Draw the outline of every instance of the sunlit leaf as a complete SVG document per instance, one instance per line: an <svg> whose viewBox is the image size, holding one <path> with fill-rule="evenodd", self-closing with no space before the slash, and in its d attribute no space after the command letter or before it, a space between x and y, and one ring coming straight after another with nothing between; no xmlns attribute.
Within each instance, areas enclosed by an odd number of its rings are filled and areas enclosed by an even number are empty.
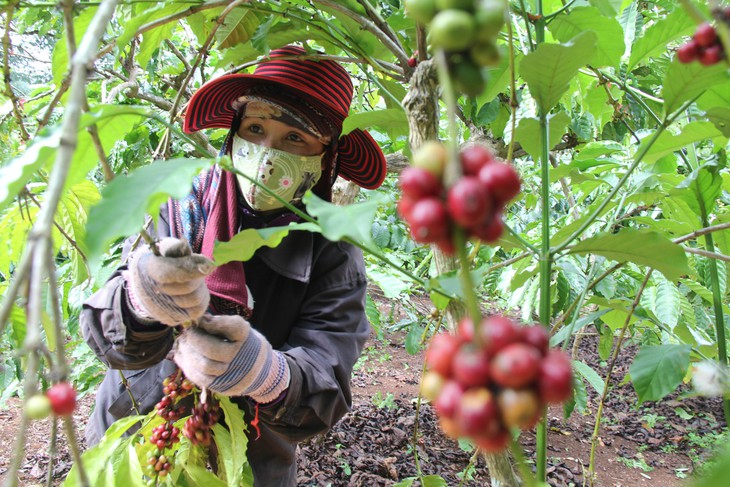
<svg viewBox="0 0 730 487"><path fill-rule="evenodd" d="M398 135L407 135L409 128L408 122L405 113L402 109L382 109L384 110L367 111L349 115L345 120L343 124L342 135L345 135L355 129L361 129L365 130L375 128Z"/></svg>
<svg viewBox="0 0 730 487"><path fill-rule="evenodd" d="M369 201L343 206L339 206L328 202L318 197L309 191L303 199L310 215L316 218L321 228L321 233L331 241L338 241L348 237L355 241L368 246L372 245L371 225L374 219L376 210L385 202L385 195L374 195Z"/></svg>
<svg viewBox="0 0 730 487"><path fill-rule="evenodd" d="M306 231L318 232L320 228L316 225L311 223L293 223L284 227L271 227L259 229L246 229L238 233L228 242L224 242L216 241L214 246L213 257L217 265L222 265L231 261L248 261L258 249L264 246L275 248L291 231L299 230Z"/></svg>
<svg viewBox="0 0 730 487"><path fill-rule="evenodd" d="M57 132L47 137L37 137L31 145L19 156L0 168L0 211L4 210L13 200L21 190L30 180L32 174L45 165L50 165L50 162L55 160L56 151L60 141L60 137Z"/></svg>
<svg viewBox="0 0 730 487"><path fill-rule="evenodd" d="M674 390L682 381L688 369L691 347L687 345L675 345L646 346L640 349L630 367L629 372L640 403L647 401L659 401Z"/></svg>
<svg viewBox="0 0 730 487"><path fill-rule="evenodd" d="M690 273L685 253L679 245L675 244L659 233L651 230L625 229L615 234L605 233L583 240L570 249L570 253L584 254L597 254L619 262L631 262L656 269L664 274L668 279L673 280Z"/></svg>
<svg viewBox="0 0 730 487"><path fill-rule="evenodd" d="M520 71L539 107L546 113L556 104L569 87L570 80L576 75L579 68L585 65L594 53L597 36L593 31L587 31L578 35L569 42L562 44L540 44L536 50L525 57L520 64Z"/></svg>
<svg viewBox="0 0 730 487"><path fill-rule="evenodd" d="M590 7L576 7L569 14L556 17L549 25L549 29L557 40L566 42L585 31L593 31L597 36L596 49L592 59L583 60L595 67L618 65L625 50L623 29L616 19L602 16L598 8Z"/></svg>
<svg viewBox="0 0 730 487"><path fill-rule="evenodd" d="M113 240L139 233L145 222L145 215L153 215L156 219L161 204L170 197L178 199L187 195L190 191L192 180L201 170L213 164L214 160L208 159L174 159L163 161L156 161L150 165L139 168L126 176L119 176L107 185L102 192L102 200L90 210L87 226L86 243L89 253L88 257L91 262L95 262Z"/></svg>
<svg viewBox="0 0 730 487"><path fill-rule="evenodd" d="M730 78L725 64L719 63L712 66L705 66L697 62L685 64L676 60L670 64L664 80L662 94L664 101L664 114L669 115L682 106L682 104L697 97L710 88L723 84L730 83Z"/></svg>
<svg viewBox="0 0 730 487"><path fill-rule="evenodd" d="M631 55L628 66L629 71L633 69L636 65L647 60L650 57L665 52L669 43L685 35L690 35L696 27L695 21L680 8L663 18L658 19L654 24L647 28L643 35L639 36L632 47Z"/></svg>
<svg viewBox="0 0 730 487"><path fill-rule="evenodd" d="M678 135L665 130L657 138L648 150L643 160L648 163L653 163L666 155L680 150L686 146L692 144L715 137L721 137L722 134L712 123L704 121L695 121L686 125ZM649 137L642 139L642 146L648 143Z"/></svg>
<svg viewBox="0 0 730 487"><path fill-rule="evenodd" d="M600 397L603 394L604 380L595 370L585 363L579 360L572 360L573 370L590 384Z"/></svg>

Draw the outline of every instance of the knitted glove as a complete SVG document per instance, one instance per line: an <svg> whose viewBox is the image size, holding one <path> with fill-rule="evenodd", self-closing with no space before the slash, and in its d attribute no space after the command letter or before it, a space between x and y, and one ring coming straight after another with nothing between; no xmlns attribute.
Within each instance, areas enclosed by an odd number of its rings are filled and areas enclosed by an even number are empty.
<svg viewBox="0 0 730 487"><path fill-rule="evenodd" d="M210 297L204 278L214 269L214 262L200 254L193 254L187 241L169 237L161 240L158 244L161 256L154 255L147 246L141 246L130 255L129 270L125 275L128 285L129 300L135 312L143 318L156 320L169 326L173 326L199 319L207 309Z"/></svg>
<svg viewBox="0 0 730 487"><path fill-rule="evenodd" d="M274 350L264 336L252 328L246 320L237 315L222 315L214 316L206 314L200 320L197 326L186 329L176 341L174 360L188 379L197 385L228 396L247 396L259 403L267 403L272 401L288 388L290 379L290 371L288 363L283 354Z"/></svg>

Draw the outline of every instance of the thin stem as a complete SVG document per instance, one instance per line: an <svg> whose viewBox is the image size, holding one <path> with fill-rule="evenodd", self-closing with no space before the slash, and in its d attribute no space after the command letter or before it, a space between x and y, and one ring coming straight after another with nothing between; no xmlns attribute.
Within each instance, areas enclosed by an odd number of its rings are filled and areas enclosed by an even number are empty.
<svg viewBox="0 0 730 487"><path fill-rule="evenodd" d="M454 232L455 241L454 242L460 267L459 272L459 276L467 310L476 330L476 328L481 321L481 313L474 288L474 283L471 274L466 248L466 237L465 232L458 227ZM474 333L473 341L479 348L481 345L481 333Z"/></svg>
<svg viewBox="0 0 730 487"><path fill-rule="evenodd" d="M511 164L513 158L515 141L516 127L516 110L518 106L516 95L516 81L515 52L513 29L511 16L509 16L507 24L508 34L508 43L510 78L510 100L511 122L510 143L509 141L507 156L507 162Z"/></svg>
<svg viewBox="0 0 730 487"><path fill-rule="evenodd" d="M595 474L595 454L598 437L600 430L601 419L603 410L609 389L612 372L615 366L629 325L632 317L639 303L644 290L651 276L653 269L649 269L635 297L620 333L619 338L613 350L610 362L608 368L602 394L597 411L596 416L594 429L591 441L591 447L589 463L589 484L593 485Z"/></svg>
<svg viewBox="0 0 730 487"><path fill-rule="evenodd" d="M75 429L73 423L72 416L68 415L63 417L64 430L73 459L78 468L81 484L83 486L89 486L90 484L86 470L83 467L80 448L76 439Z"/></svg>
<svg viewBox="0 0 730 487"><path fill-rule="evenodd" d="M709 258L713 263L717 260L725 261L726 262L730 262L730 256L711 251L700 249L688 247L682 247L684 252L702 256ZM706 234L706 245L710 248L707 241L708 236L712 240L711 234ZM713 249L714 249L714 244L712 245Z"/></svg>
<svg viewBox="0 0 730 487"><path fill-rule="evenodd" d="M551 166L549 150L549 122L547 110L540 108L539 113L539 119L542 142L540 162L541 174L541 204L542 220L541 225L542 239L539 257L540 287L540 321L547 329L550 325L552 307L550 293L553 255L550 249L551 226L550 211L550 172ZM539 482L546 482L547 471L547 432L546 409L544 406L542 417L536 428L536 477ZM542 0L537 0L537 19L535 27L536 41L538 46L545 41L545 20L543 16L543 5Z"/></svg>
<svg viewBox="0 0 730 487"><path fill-rule="evenodd" d="M730 229L730 223L717 224L719 225L709 226L692 232L682 237L677 238L673 240L673 243L677 244L685 242L685 241L694 239L700 236L719 231L727 229Z"/></svg>
<svg viewBox="0 0 730 487"><path fill-rule="evenodd" d="M527 487L536 487L538 481L531 473L527 467L527 462L521 446L517 440L513 437L510 442L510 449L515 459L515 463L516 463L521 476Z"/></svg>
<svg viewBox="0 0 730 487"><path fill-rule="evenodd" d="M504 229L513 237L521 243L524 247L528 249L534 254L540 255L540 251L537 247L526 240L517 232L512 228L508 224L504 223Z"/></svg>

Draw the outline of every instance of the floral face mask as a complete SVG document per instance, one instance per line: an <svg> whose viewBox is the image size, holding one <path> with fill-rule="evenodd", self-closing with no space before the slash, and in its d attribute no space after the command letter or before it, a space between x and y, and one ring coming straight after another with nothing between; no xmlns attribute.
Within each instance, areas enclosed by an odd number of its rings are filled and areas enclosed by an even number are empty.
<svg viewBox="0 0 730 487"><path fill-rule="evenodd" d="M283 200L295 204L299 203L305 192L313 187L320 178L322 173L321 163L323 155L302 156L263 146L252 143L236 135L233 135L232 148L232 158L233 166L239 171L269 189ZM265 211L283 208L283 204L260 187L241 175L237 175L239 186L245 200L254 210Z"/></svg>

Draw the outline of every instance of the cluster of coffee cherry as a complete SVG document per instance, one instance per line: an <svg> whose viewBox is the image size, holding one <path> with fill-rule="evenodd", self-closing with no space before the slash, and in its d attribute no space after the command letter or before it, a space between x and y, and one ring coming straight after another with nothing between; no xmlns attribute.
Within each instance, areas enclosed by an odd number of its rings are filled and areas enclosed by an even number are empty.
<svg viewBox="0 0 730 487"><path fill-rule="evenodd" d="M722 60L725 56L723 44L719 38L714 26L708 23L702 23L696 30L691 40L680 47L677 51L677 58L682 63L690 63L697 60L702 64L707 66L716 64Z"/></svg>
<svg viewBox="0 0 730 487"><path fill-rule="evenodd" d="M179 404L180 400L192 394L195 385L185 378L180 369L179 369L163 380L163 397L155 406L155 413L166 422L153 428L149 441L156 447L147 457L147 474L150 478L149 485L156 485L158 477L167 477L173 466L173 456L171 452L165 453L180 441L180 430L173 424L185 414L185 407Z"/></svg>
<svg viewBox="0 0 730 487"><path fill-rule="evenodd" d="M474 97L483 91L486 80L480 68L497 64L500 58L499 52L495 42L499 32L505 23L507 4L506 0L406 0L405 9L408 15L421 24L428 25L428 40L432 49L440 49L445 52L450 73L458 91Z"/></svg>
<svg viewBox="0 0 730 487"><path fill-rule="evenodd" d="M506 203L519 194L521 184L518 174L510 165L497 161L487 148L476 143L462 149L459 154L462 176L447 191L442 180L448 157L446 148L440 142L430 141L423 144L413 155L412 165L402 171L399 178L402 197L398 204L398 213L409 224L412 237L418 242L436 244L444 253L454 254L453 229L456 224L465 230L468 235L486 242L494 242L501 236L503 229L501 215Z"/></svg>
<svg viewBox="0 0 730 487"><path fill-rule="evenodd" d="M217 401L210 395L206 401L200 401L193 409L190 418L187 419L183 428L183 433L188 440L194 445L198 445L206 447L210 445L212 438L212 427L219 422L221 412L220 407Z"/></svg>
<svg viewBox="0 0 730 487"><path fill-rule="evenodd" d="M456 334L440 333L432 338L425 356L427 371L422 378L421 394L432 402L439 418L440 426L446 435L453 438L467 437L483 450L493 452L504 449L510 441L510 429L517 428L524 430L532 428L539 420L543 407L547 404L564 402L572 394L572 371L570 359L562 351L549 349L549 336L544 327L537 325L521 327L505 316L496 315L483 319L476 328L469 317L460 321Z"/></svg>

